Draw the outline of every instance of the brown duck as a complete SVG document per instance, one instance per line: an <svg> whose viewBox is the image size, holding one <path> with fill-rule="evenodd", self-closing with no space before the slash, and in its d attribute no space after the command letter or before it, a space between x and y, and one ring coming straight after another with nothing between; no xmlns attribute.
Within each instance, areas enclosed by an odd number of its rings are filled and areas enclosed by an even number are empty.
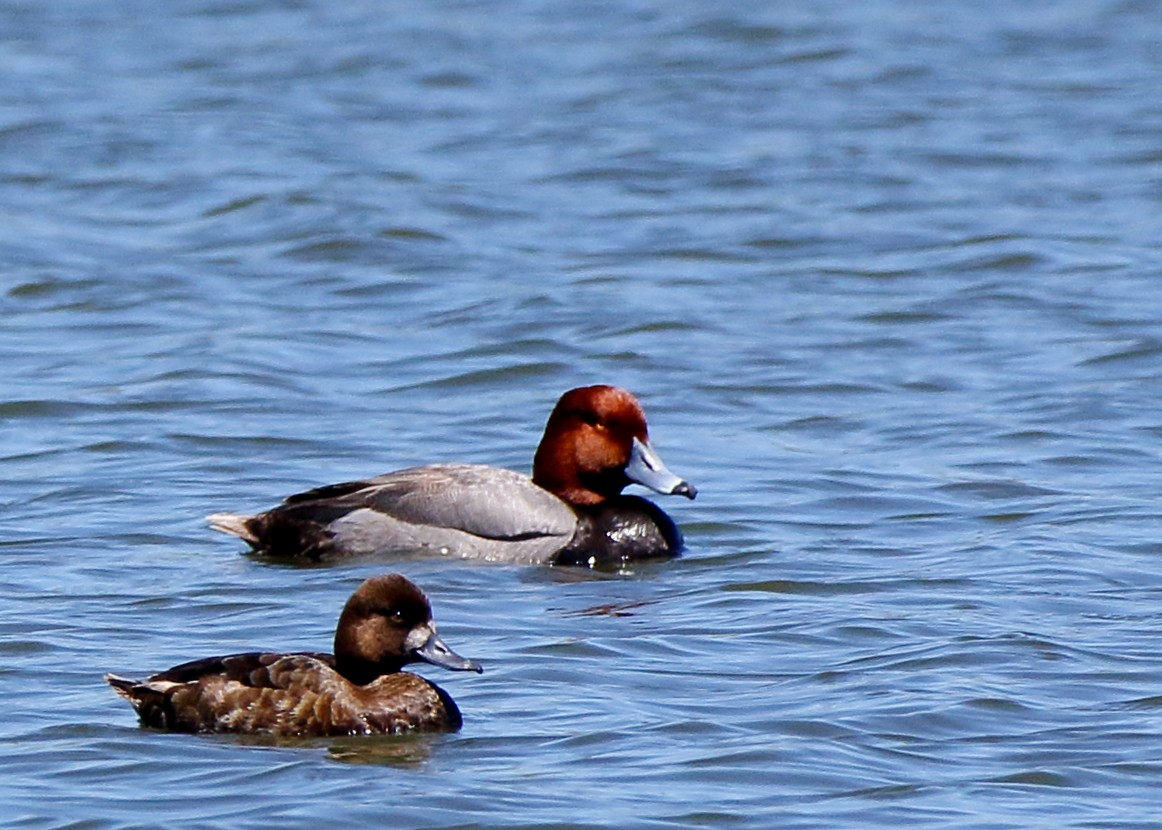
<svg viewBox="0 0 1162 830"><path fill-rule="evenodd" d="M348 600L337 623L333 654L252 652L195 660L138 682L108 673L104 679L133 705L144 725L179 732L266 733L285 736L318 736L458 730L462 724L461 712L450 696L438 686L417 675L400 671L409 662L424 661L453 670L483 671L479 665L456 654L438 636L426 595L403 575L394 574L367 579Z"/></svg>

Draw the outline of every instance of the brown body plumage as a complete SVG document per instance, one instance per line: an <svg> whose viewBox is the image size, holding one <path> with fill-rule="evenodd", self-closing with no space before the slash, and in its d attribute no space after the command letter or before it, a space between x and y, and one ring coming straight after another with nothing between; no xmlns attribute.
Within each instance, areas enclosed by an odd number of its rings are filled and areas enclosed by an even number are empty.
<svg viewBox="0 0 1162 830"><path fill-rule="evenodd" d="M334 655L318 653L279 653L251 652L186 662L141 682L107 674L106 681L133 705L144 725L173 731L255 733L302 736L393 733L412 731L455 731L463 724L459 708L446 692L420 676L399 670L407 662L424 661L455 670L480 670L479 666L453 653L437 635L427 599L415 585L399 574L367 579L346 603L336 630Z"/></svg>

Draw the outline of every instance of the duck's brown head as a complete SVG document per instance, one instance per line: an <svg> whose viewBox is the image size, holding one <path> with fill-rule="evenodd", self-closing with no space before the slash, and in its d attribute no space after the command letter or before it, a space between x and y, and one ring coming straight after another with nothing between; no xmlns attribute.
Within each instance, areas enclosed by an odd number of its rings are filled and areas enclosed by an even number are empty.
<svg viewBox="0 0 1162 830"><path fill-rule="evenodd" d="M397 672L409 662L422 661L453 670L483 671L478 664L455 653L438 636L427 597L416 585L399 573L366 579L348 600L340 616L335 635L334 652L337 671L353 683L364 685L382 675Z"/></svg>

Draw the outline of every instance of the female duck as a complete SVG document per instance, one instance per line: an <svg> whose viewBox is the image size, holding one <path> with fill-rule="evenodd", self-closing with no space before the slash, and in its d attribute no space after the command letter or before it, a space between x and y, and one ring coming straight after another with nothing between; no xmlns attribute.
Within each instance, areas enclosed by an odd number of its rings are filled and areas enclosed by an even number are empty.
<svg viewBox="0 0 1162 830"><path fill-rule="evenodd" d="M302 556L313 559L427 549L464 557L506 562L605 565L632 559L677 556L683 543L680 531L666 513L646 499L621 494L625 486L635 482L661 493L695 497L697 489L668 470L650 444L643 408L627 390L610 386L590 386L565 392L552 411L534 458L532 478L502 468L469 464L444 464L410 468L366 480L326 486L288 497L280 506L254 516L216 514L209 517L212 527L238 536L259 552L274 556Z"/></svg>
<svg viewBox="0 0 1162 830"><path fill-rule="evenodd" d="M334 654L252 652L192 661L138 682L108 673L104 679L133 705L144 725L179 732L269 733L284 736L321 736L457 730L463 725L460 711L448 693L418 675L400 671L407 662L424 661L453 670L483 671L479 665L456 654L438 636L427 597L403 575L393 574L367 579L348 600L339 619L335 635Z"/></svg>

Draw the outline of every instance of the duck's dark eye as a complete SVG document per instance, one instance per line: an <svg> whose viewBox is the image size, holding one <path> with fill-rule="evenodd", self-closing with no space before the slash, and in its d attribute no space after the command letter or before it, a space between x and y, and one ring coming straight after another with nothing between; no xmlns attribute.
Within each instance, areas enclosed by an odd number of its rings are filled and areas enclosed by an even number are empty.
<svg viewBox="0 0 1162 830"><path fill-rule="evenodd" d="M388 620L395 624L404 624L405 620L403 611L400 609L389 609L384 613Z"/></svg>
<svg viewBox="0 0 1162 830"><path fill-rule="evenodd" d="M590 426L597 427L602 426L601 420L598 414L590 410L578 410L575 414L582 422Z"/></svg>

